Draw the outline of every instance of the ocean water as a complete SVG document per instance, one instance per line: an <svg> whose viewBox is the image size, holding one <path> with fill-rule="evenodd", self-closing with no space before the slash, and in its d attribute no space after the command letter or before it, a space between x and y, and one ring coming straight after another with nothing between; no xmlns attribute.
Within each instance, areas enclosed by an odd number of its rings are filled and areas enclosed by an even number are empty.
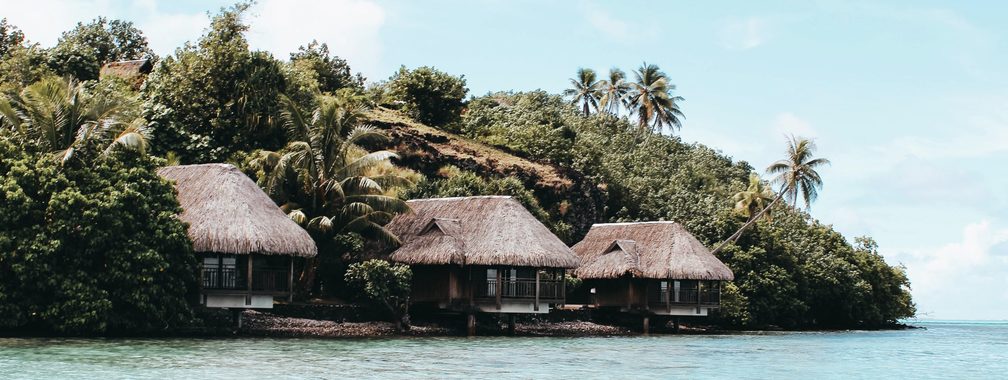
<svg viewBox="0 0 1008 380"><path fill-rule="evenodd" d="M477 337L473 338L307 339L245 338L217 339L31 339L0 338L0 379L115 379L154 378L161 379L340 378L573 378L582 379L641 378L805 379L920 379L937 378L987 379L1008 377L1008 322L945 322L915 322L926 329L891 331L794 332L779 333L743 333L724 335L669 335L624 337L548 338Z"/></svg>

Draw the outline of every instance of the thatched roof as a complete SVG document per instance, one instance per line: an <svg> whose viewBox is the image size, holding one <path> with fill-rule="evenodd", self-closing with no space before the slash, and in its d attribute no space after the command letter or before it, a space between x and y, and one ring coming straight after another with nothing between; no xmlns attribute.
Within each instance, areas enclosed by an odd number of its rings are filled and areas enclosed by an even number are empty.
<svg viewBox="0 0 1008 380"><path fill-rule="evenodd" d="M700 242L681 225L674 222L642 222L638 223L594 224L583 240L575 245L572 249L582 260L582 265L574 272L578 277L584 279L606 279L617 278L627 274L642 278L666 279L717 280L733 280L734 276L730 269L719 260Z"/></svg>
<svg viewBox="0 0 1008 380"><path fill-rule="evenodd" d="M391 254L390 260L410 264L447 265L497 265L566 268L575 268L579 262L568 247L516 200L508 196L476 196L472 197L421 199L407 201L413 212L396 216L386 227L402 241L402 245Z"/></svg>
<svg viewBox="0 0 1008 380"><path fill-rule="evenodd" d="M137 60L134 60L111 62L104 65L100 70L100 77L104 77L110 75L119 77L125 79L132 79L138 76L148 74L152 71L153 65L149 59L141 59Z"/></svg>
<svg viewBox="0 0 1008 380"><path fill-rule="evenodd" d="M248 177L230 164L203 164L164 167L158 170L159 175L175 182L179 201L184 211L179 218L189 224L188 234L192 241L196 252L211 252L235 254L247 254L288 255L308 257L317 255L316 245L307 232L284 214L267 195Z"/></svg>

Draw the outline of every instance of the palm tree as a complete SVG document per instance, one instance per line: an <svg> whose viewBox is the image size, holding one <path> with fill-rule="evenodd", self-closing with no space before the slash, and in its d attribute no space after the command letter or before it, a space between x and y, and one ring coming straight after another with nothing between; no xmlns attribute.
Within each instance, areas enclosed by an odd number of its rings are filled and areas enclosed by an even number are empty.
<svg viewBox="0 0 1008 380"><path fill-rule="evenodd" d="M753 217L773 201L775 194L760 177L757 173L750 173L748 189L736 193L732 198L735 203L735 211L740 215L746 217L747 221ZM765 217L770 217L770 210L764 216Z"/></svg>
<svg viewBox="0 0 1008 380"><path fill-rule="evenodd" d="M675 86L668 83L667 75L659 69L656 65L644 63L639 69L634 72L636 78L635 82L630 83L631 89L629 100L629 108L638 115L638 125L642 130L646 128L660 132L666 126L677 129L681 127L681 119L683 115L679 108L677 102L685 100L681 97L672 95Z"/></svg>
<svg viewBox="0 0 1008 380"><path fill-rule="evenodd" d="M712 252L717 253L730 241L737 241L743 232L766 214L779 201L783 199L795 206L800 196L807 208L815 200L823 182L816 169L831 163L827 158L813 158L816 147L813 141L805 138L790 136L788 142L787 157L772 164L767 168L767 173L775 176L771 183L780 185L780 188L773 200L754 216L750 217L746 223L727 239L719 244Z"/></svg>
<svg viewBox="0 0 1008 380"><path fill-rule="evenodd" d="M262 152L261 157L276 164L267 174L267 188L271 193L287 200L283 206L296 221L303 218L312 233L333 234L353 232L391 244L398 244L398 239L382 227L395 214L408 211L406 203L397 197L386 195L386 188L406 185L408 180L393 173L371 175L384 171L380 168L398 155L386 150L367 152L357 144L372 141L387 141L387 136L373 126L360 124L362 108L344 108L339 100L329 97L323 98L311 115L305 115L291 99L285 97L281 100L284 107L282 114L291 142L280 152Z"/></svg>
<svg viewBox="0 0 1008 380"><path fill-rule="evenodd" d="M576 78L571 78L570 81L572 88L566 90L565 95L572 97L572 103L576 105L580 103L583 110L584 116L588 116L593 108L596 112L599 108L599 87L600 83L597 79L596 74L593 69L585 68L579 68L577 72Z"/></svg>
<svg viewBox="0 0 1008 380"><path fill-rule="evenodd" d="M0 99L0 123L8 134L23 144L33 146L50 153L63 163L72 158L74 153L93 144L101 145L103 155L118 147L145 151L147 144L144 119L120 120L129 107L136 106L133 102L112 97L96 96L87 93L82 85L71 80L57 77L47 77L28 86L14 99Z"/></svg>
<svg viewBox="0 0 1008 380"><path fill-rule="evenodd" d="M790 136L787 157L774 163L768 167L767 173L775 176L772 182L782 186L782 195L793 205L797 205L799 195L804 202L807 209L817 197L818 191L822 186L822 180L816 169L831 163L827 158L813 158L816 148L815 142L805 138Z"/></svg>
<svg viewBox="0 0 1008 380"><path fill-rule="evenodd" d="M617 68L610 69L608 79L601 81L599 86L602 95L600 99L600 105L601 109L613 115L617 115L621 106L627 106L627 97L630 91L630 86L627 82L625 73Z"/></svg>
<svg viewBox="0 0 1008 380"><path fill-rule="evenodd" d="M410 184L409 180L390 168L390 159L398 156L387 150L369 152L357 145L369 141L379 142L387 140L387 136L373 126L361 124L362 109L338 98L324 97L310 115L301 111L295 102L282 96L282 116L291 142L280 152L262 151L252 166L258 166L266 174L264 184L270 194L281 201L290 218L304 227L319 241L325 241L339 234L358 233L364 238L394 245L400 244L398 238L384 228L394 215L409 211L407 204L395 194L393 189ZM312 262L301 276L302 287L313 285L316 262Z"/></svg>

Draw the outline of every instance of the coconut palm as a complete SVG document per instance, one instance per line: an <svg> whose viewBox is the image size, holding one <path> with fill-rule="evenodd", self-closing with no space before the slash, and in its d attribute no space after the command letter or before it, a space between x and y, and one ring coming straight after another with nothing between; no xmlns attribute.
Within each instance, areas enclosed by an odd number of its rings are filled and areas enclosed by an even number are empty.
<svg viewBox="0 0 1008 380"><path fill-rule="evenodd" d="M831 164L827 158L813 158L817 146L813 141L805 138L791 136L789 140L788 153L787 157L774 163L768 167L767 173L775 176L772 182L781 186L781 193L787 201L796 206L800 196L807 209L816 198L823 183L816 169Z"/></svg>
<svg viewBox="0 0 1008 380"><path fill-rule="evenodd" d="M735 212L749 220L757 214L773 201L775 194L760 177L757 173L750 173L749 182L747 189L734 194L732 198L735 203ZM770 210L764 216L765 217L770 217Z"/></svg>
<svg viewBox="0 0 1008 380"><path fill-rule="evenodd" d="M600 83L597 79L596 73L592 69L586 68L579 68L577 72L576 78L571 78L570 81L572 88L566 90L565 95L570 96L574 105L580 104L583 110L584 116L588 116L591 110L599 110L599 88Z"/></svg>
<svg viewBox="0 0 1008 380"><path fill-rule="evenodd" d="M677 103L685 99L681 97L671 95L676 86L669 84L668 76L655 65L644 63L638 70L634 71L636 80L630 83L629 107L638 117L638 124L641 129L648 129L659 132L663 130L666 126L677 129L681 127L681 119L683 115Z"/></svg>
<svg viewBox="0 0 1008 380"><path fill-rule="evenodd" d="M394 215L409 211L408 205L396 195L394 189L409 184L409 180L390 168L390 159L398 156L387 150L369 152L357 144L386 141L388 137L375 127L361 123L363 109L354 102L332 97L323 97L316 108L309 114L302 111L293 100L282 96L282 117L291 142L279 152L262 151L250 164L265 175L261 183L293 220L308 230L322 248L339 234L356 233L367 239L391 245L399 245L399 239L383 227ZM306 291L314 286L318 259L308 260L299 280L301 288Z"/></svg>
<svg viewBox="0 0 1008 380"><path fill-rule="evenodd" d="M395 214L408 211L408 207L402 199L388 195L388 188L406 185L409 181L395 173L383 169L396 154L385 150L368 152L358 145L363 142L388 140L386 136L375 127L361 124L360 118L363 109L346 107L344 102L332 97L324 97L317 108L309 115L301 111L292 99L282 97L283 108L282 115L291 142L280 152L261 152L257 164L268 169L265 184L272 196L283 200L283 207L295 221L299 222L315 235L324 237L351 232L389 244L398 244L398 239L383 227Z"/></svg>
<svg viewBox="0 0 1008 380"><path fill-rule="evenodd" d="M831 163L827 158L814 158L816 147L813 141L805 138L790 136L788 142L787 157L771 164L767 169L768 174L775 175L771 183L781 186L773 200L754 216L750 217L746 223L727 239L718 245L713 252L719 252L728 241L737 241L743 232L766 214L778 202L783 199L796 207L799 197L804 201L806 208L817 198L818 192L823 183L817 169Z"/></svg>
<svg viewBox="0 0 1008 380"><path fill-rule="evenodd" d="M617 68L610 69L608 79L602 80L599 87L601 92L600 105L601 109L613 115L618 115L620 107L627 106L627 97L630 91L630 86L626 80L626 74L621 70Z"/></svg>
<svg viewBox="0 0 1008 380"><path fill-rule="evenodd" d="M147 144L144 119L121 120L128 108L137 105L129 100L104 96L94 96L87 93L82 85L71 80L57 77L48 77L28 86L14 99L0 99L0 123L7 134L23 144L35 147L51 154L63 163L72 158L75 152L93 144L101 148L104 155L118 147L145 151Z"/></svg>

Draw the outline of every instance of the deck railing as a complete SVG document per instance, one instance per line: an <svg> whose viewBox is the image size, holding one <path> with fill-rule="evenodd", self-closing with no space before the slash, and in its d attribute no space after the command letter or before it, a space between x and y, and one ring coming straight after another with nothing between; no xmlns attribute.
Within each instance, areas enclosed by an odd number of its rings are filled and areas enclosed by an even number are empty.
<svg viewBox="0 0 1008 380"><path fill-rule="evenodd" d="M521 280L502 280L500 284L501 298L535 298L536 281L534 280L519 279ZM564 298L562 281L552 280L539 280L539 299L560 299ZM498 289L498 282L494 279L488 279L481 295L484 297L496 297Z"/></svg>
<svg viewBox="0 0 1008 380"><path fill-rule="evenodd" d="M667 299L669 304L676 305L720 305L720 291L716 288L705 288L699 290L695 288L682 288L677 292L673 289L661 289L651 292L648 301L650 304L665 305Z"/></svg>
<svg viewBox="0 0 1008 380"><path fill-rule="evenodd" d="M204 267L202 271L203 289L245 289L247 286L243 278L239 277L238 269L234 267Z"/></svg>
<svg viewBox="0 0 1008 380"><path fill-rule="evenodd" d="M287 270L277 269L254 269L252 273L252 290L257 291L285 291L289 290L289 278L290 274Z"/></svg>
<svg viewBox="0 0 1008 380"><path fill-rule="evenodd" d="M204 267L202 271L202 281L204 289L217 290L248 290L248 285L244 273L240 273L240 269L233 267ZM252 291L290 291L289 281L290 275L289 270L267 268L265 269L253 269L252 276Z"/></svg>

